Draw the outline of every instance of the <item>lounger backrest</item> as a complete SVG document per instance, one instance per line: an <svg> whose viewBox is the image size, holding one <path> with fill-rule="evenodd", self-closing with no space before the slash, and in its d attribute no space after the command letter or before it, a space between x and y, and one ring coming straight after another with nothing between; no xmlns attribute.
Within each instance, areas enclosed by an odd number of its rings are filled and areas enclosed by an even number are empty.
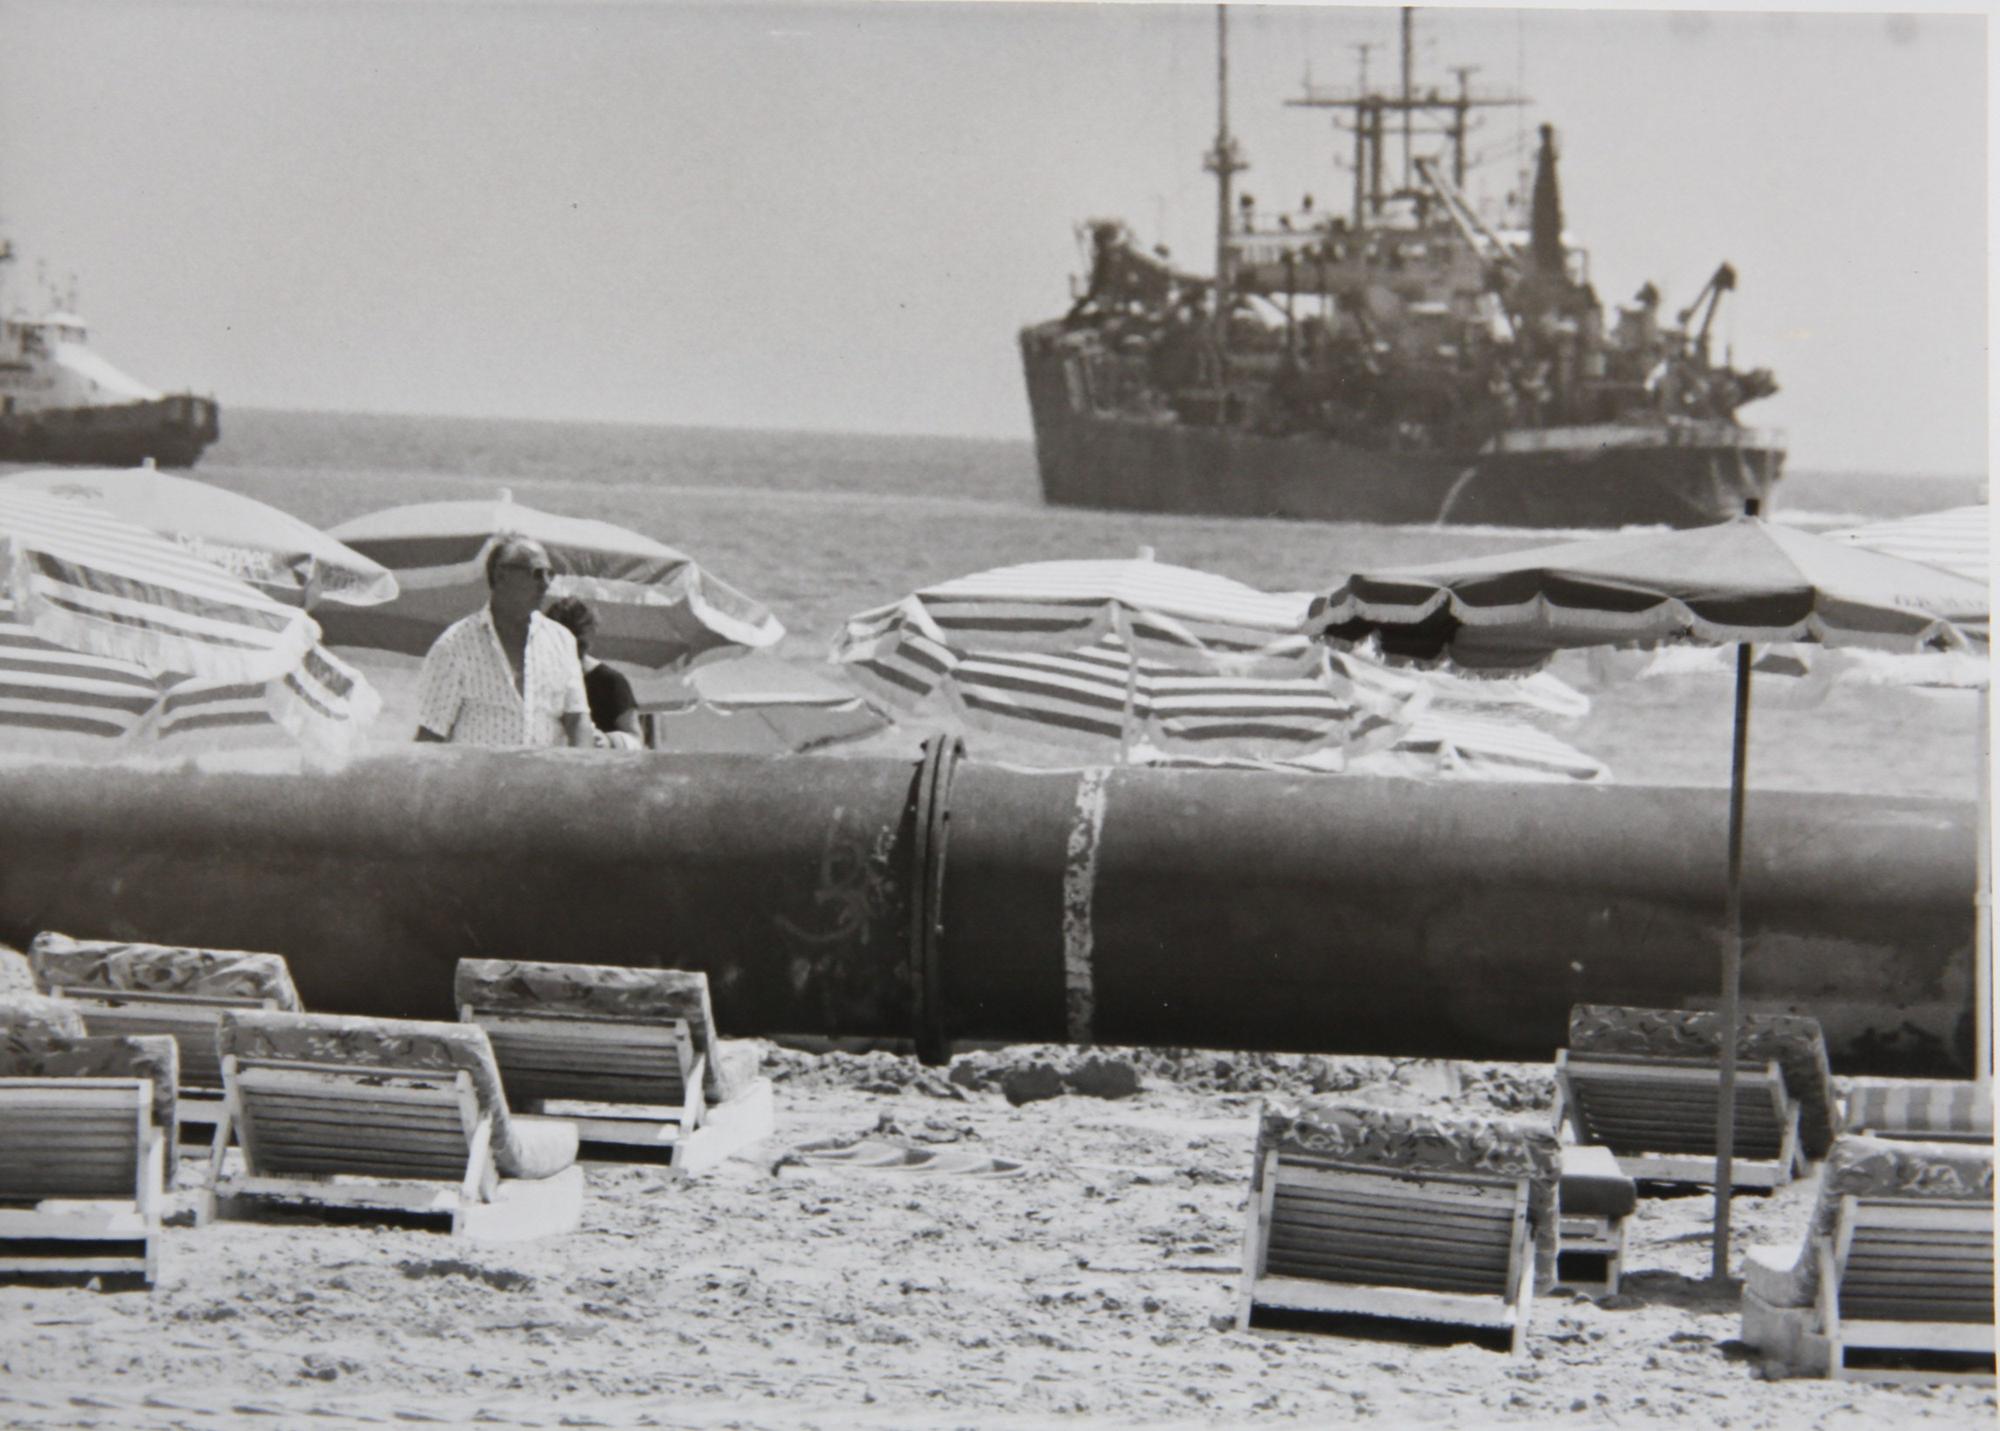
<svg viewBox="0 0 2000 1431"><path fill-rule="evenodd" d="M1798 1144L1808 1159L1823 1159L1839 1127L1823 1031L1816 1019L1801 1014L1742 1014L1738 1027L1738 1063L1778 1065L1785 1094L1799 1106ZM1680 1058L1715 1063L1721 1045L1722 1019L1715 1011L1583 1004L1571 1007L1568 1048L1575 1053L1644 1055L1664 1059Z"/></svg>
<svg viewBox="0 0 2000 1431"><path fill-rule="evenodd" d="M78 1002L92 1034L167 1034L180 1042L183 1086L204 1090L221 1087L215 1032L223 1009L298 1010L299 1001L283 957L272 953L190 948L140 943L76 939L46 930L31 943L30 958L43 988Z"/></svg>
<svg viewBox="0 0 2000 1431"><path fill-rule="evenodd" d="M459 1095L446 1089L468 1088L476 1119L490 1124L494 1164L502 1175L513 1176L522 1163L522 1149L510 1119L501 1078L484 1031L465 1024L255 1011L224 1011L217 1037L227 1086L240 1088L246 1122L242 1136L248 1160L258 1157L255 1103L263 1105L265 1118L294 1107L302 1124L333 1119L348 1130L347 1151L365 1160L372 1148L392 1142L396 1124L387 1105L405 1101L422 1110L411 1115L419 1127L411 1141L429 1150L439 1139L438 1128L453 1123ZM300 1148L285 1157L333 1156L340 1148L329 1140L317 1155L303 1150L311 1142L310 1129L299 1130ZM398 1090L395 1096L370 1094L374 1085ZM310 1076L288 1079L270 1075L289 1072Z"/></svg>
<svg viewBox="0 0 2000 1431"><path fill-rule="evenodd" d="M0 1077L0 1202L35 1202L45 1198L135 1198L141 1195L153 1093L151 1080L130 1078L34 1078Z"/></svg>
<svg viewBox="0 0 2000 1431"><path fill-rule="evenodd" d="M1857 1198L1843 1197L1832 1253L1839 1287L1838 1304L1842 1320L1989 1323L1994 1320L1994 1246L1992 1202L1957 1203L1898 1199Z"/></svg>
<svg viewBox="0 0 2000 1431"><path fill-rule="evenodd" d="M1443 1119L1362 1105L1307 1104L1303 1109L1268 1106L1260 1120L1252 1192L1253 1206L1270 1184L1270 1219L1263 1275L1297 1275L1386 1286L1513 1295L1521 1278L1532 1274L1537 1290L1553 1284L1557 1241L1556 1191L1560 1173L1560 1145L1548 1131L1494 1118Z"/></svg>
<svg viewBox="0 0 2000 1431"><path fill-rule="evenodd" d="M698 1079L707 1097L727 1096L716 1077L716 1034L705 974L689 971L524 961L465 959L456 966L455 994L462 1018L487 1030L515 1106L536 1098L678 1105L685 1100L689 1079Z"/></svg>
<svg viewBox="0 0 2000 1431"><path fill-rule="evenodd" d="M46 1196L134 1198L154 1136L162 1139L163 1159L173 1156L177 1052L170 1038L72 1037L18 1032L0 1041L0 1198L16 1199Z"/></svg>
<svg viewBox="0 0 2000 1431"><path fill-rule="evenodd" d="M356 1174L458 1180L464 1175L482 1117L469 1075L461 1071L406 1071L278 1061L239 1060L229 1059L237 1138L244 1150L246 1169L255 1176Z"/></svg>
<svg viewBox="0 0 2000 1431"><path fill-rule="evenodd" d="M1266 1163L1265 1176L1272 1181L1272 1202L1265 1244L1263 1276L1291 1276L1434 1291L1513 1296L1520 1276L1526 1224L1526 1187L1518 1180L1424 1175L1381 1168L1347 1166L1330 1160L1273 1152Z"/></svg>
<svg viewBox="0 0 2000 1431"><path fill-rule="evenodd" d="M1720 1075L1713 1061L1629 1055L1583 1054L1567 1050L1560 1052L1557 1066L1567 1085L1565 1109L1578 1127L1578 1141L1606 1146L1615 1154L1657 1153L1713 1156ZM1763 1159L1780 1157L1788 1124L1782 1076L1775 1063L1738 1067L1735 1085L1735 1155Z"/></svg>

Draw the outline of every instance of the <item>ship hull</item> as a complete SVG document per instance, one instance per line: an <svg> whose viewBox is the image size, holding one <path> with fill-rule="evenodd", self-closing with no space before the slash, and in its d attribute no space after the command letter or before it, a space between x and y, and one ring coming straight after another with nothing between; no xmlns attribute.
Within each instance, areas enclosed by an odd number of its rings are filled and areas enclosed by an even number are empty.
<svg viewBox="0 0 2000 1431"><path fill-rule="evenodd" d="M0 414L0 461L132 468L148 460L163 468L190 468L219 434L218 406L210 399L180 393L150 401L44 409Z"/></svg>
<svg viewBox="0 0 2000 1431"><path fill-rule="evenodd" d="M1767 511L1785 459L1780 443L1729 422L1525 429L1478 450L1372 450L1310 432L1278 436L1101 410L1090 405L1087 385L1068 370L1070 360L1055 344L1032 328L1021 336L1043 496L1054 505L1190 514L1392 524L1457 524L1560 528L1612 528L1630 525L1698 526L1739 515L1754 497Z"/></svg>

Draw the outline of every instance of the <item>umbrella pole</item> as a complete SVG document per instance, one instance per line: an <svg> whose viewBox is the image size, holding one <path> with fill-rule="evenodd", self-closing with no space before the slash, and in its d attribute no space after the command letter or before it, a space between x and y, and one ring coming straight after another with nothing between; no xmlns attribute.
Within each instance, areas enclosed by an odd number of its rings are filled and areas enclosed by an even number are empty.
<svg viewBox="0 0 2000 1431"><path fill-rule="evenodd" d="M1737 658L1729 824L1727 888L1722 963L1722 1036L1720 1042L1711 1278L1720 1283L1728 1277L1734 1130L1742 952L1742 870L1752 646L1743 642L1737 646Z"/></svg>
<svg viewBox="0 0 2000 1431"><path fill-rule="evenodd" d="M1992 1077L1993 954L1992 903L1993 868L1992 833L1992 742L1990 688L1982 685L1979 696L1980 753L1975 911L1974 975L1975 1079L1981 1087L1989 1085Z"/></svg>

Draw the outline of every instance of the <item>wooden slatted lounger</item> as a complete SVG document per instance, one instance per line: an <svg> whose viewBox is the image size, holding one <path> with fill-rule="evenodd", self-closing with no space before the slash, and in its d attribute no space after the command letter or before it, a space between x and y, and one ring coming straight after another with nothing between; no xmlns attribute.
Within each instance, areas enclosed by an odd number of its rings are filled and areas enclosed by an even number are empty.
<svg viewBox="0 0 2000 1431"><path fill-rule="evenodd" d="M27 1274L129 1280L151 1286L157 1277L160 1222L166 1183L168 1136L157 1121L163 1106L170 1118L175 1047L165 1038L88 1037L8 1040L0 1059L0 1175L0 1276Z"/></svg>
<svg viewBox="0 0 2000 1431"><path fill-rule="evenodd" d="M225 1010L299 1010L300 1003L281 955L246 951L197 949L153 944L77 939L45 930L31 943L29 957L44 990L78 1004L91 1034L166 1034L180 1045L179 1117L184 1123L212 1125L219 1119L224 1098L215 1031Z"/></svg>
<svg viewBox="0 0 2000 1431"><path fill-rule="evenodd" d="M1372 1108L1312 1108L1299 1114L1268 1110L1260 1121L1247 1220L1238 1322L1248 1330L1284 1327L1400 1331L1416 1340L1476 1338L1519 1353L1544 1256L1552 1267L1555 1139L1545 1133L1470 1120L1455 1125ZM1455 1139L1468 1155L1456 1165L1433 1155ZM1524 1139L1535 1140L1533 1157L1523 1151ZM1419 1137L1407 1134L1418 1121L1425 1125Z"/></svg>
<svg viewBox="0 0 2000 1431"><path fill-rule="evenodd" d="M684 1176L703 1171L772 1131L775 1115L770 1084L725 1052L716 1032L705 974L689 971L499 960L461 960L454 980L462 1021L482 1027L491 1042L511 1104L518 1111L570 1121L586 1151L659 1159Z"/></svg>
<svg viewBox="0 0 2000 1431"><path fill-rule="evenodd" d="M1791 1374L1905 1382L1964 1381L1992 1384L1995 1352L1992 1148L1843 1136L1828 1160L1805 1241L1797 1247L1753 1247L1744 1260L1743 1339Z"/></svg>
<svg viewBox="0 0 2000 1431"><path fill-rule="evenodd" d="M576 1140L565 1128L517 1128L508 1119L499 1078L483 1033L454 1024L260 1013L225 1015L220 1033L226 1109L217 1130L201 1218L209 1221L237 1199L274 1199L443 1220L452 1233L503 1240L574 1230L581 1214L581 1174L572 1164ZM240 1169L231 1169L230 1147L240 1148Z"/></svg>
<svg viewBox="0 0 2000 1431"><path fill-rule="evenodd" d="M1580 1004L1570 1010L1568 1048L1557 1053L1557 1125L1580 1143L1607 1146L1632 1178L1663 1183L1713 1182L1722 1023L1715 1011ZM1785 1184L1809 1161L1825 1156L1835 1134L1837 1115L1822 1029L1814 1018L1793 1014L1762 1012L1740 1016L1732 1180L1737 1186L1769 1189Z"/></svg>
<svg viewBox="0 0 2000 1431"><path fill-rule="evenodd" d="M1713 1060L1653 1057L1649 1055L1585 1053L1565 1049L1557 1051L1558 1117L1567 1121L1578 1143L1608 1146L1624 1170L1635 1179L1679 1183L1713 1182L1719 1072ZM1759 1066L1738 1066L1735 1087L1735 1143L1731 1179L1741 1187L1774 1188L1790 1182L1799 1161L1799 1108L1787 1095L1784 1079L1775 1061Z"/></svg>

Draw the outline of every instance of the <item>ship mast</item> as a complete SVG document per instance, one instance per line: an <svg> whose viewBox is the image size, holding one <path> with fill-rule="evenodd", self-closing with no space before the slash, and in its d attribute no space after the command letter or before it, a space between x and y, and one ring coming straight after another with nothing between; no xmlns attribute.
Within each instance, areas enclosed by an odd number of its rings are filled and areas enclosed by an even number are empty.
<svg viewBox="0 0 2000 1431"><path fill-rule="evenodd" d="M1413 192L1417 140L1436 135L1447 139L1451 154L1450 172L1458 185L1464 186L1471 110L1490 107L1520 107L1528 101L1516 95L1475 96L1470 89L1471 66L1455 69L1459 82L1457 95L1447 97L1434 90L1420 95L1415 82L1414 7L1404 6L1400 18L1400 93L1394 97L1368 90L1365 51L1358 88L1351 93L1307 84L1302 97L1286 101L1287 106L1322 108L1346 111L1355 139L1355 208L1352 221L1357 229L1381 213L1385 199L1383 141L1387 118L1394 113L1402 118L1402 194ZM1418 129L1418 117L1439 116L1442 127Z"/></svg>
<svg viewBox="0 0 2000 1431"><path fill-rule="evenodd" d="M1214 146L1205 158L1204 167L1217 176L1218 194L1213 322L1217 344L1226 348L1232 280L1230 235L1234 175L1249 167L1229 129L1228 108L1227 38L1226 4L1216 5L1217 44L1218 127Z"/></svg>

